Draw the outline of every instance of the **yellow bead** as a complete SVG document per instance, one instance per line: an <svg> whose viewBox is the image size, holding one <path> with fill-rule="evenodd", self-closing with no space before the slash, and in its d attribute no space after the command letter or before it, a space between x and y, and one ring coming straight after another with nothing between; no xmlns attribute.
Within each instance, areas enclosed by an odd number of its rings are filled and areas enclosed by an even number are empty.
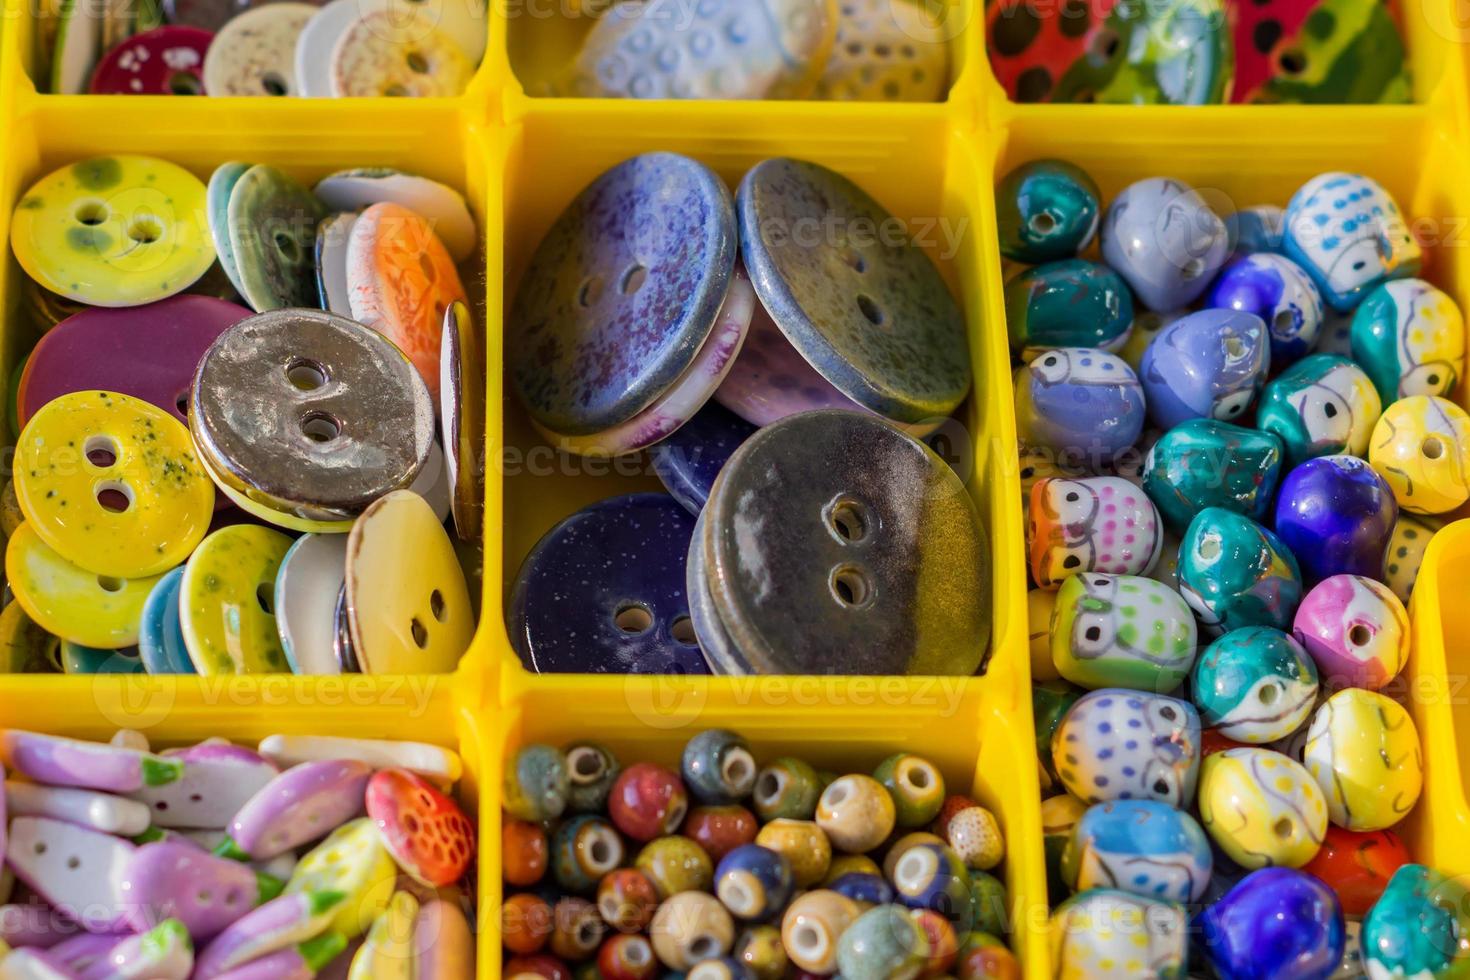
<svg viewBox="0 0 1470 980"><path fill-rule="evenodd" d="M832 860L831 845L826 835L815 822L779 818L764 825L757 834L755 843L786 856L792 865L794 883L799 888L811 888L823 879Z"/></svg>
<svg viewBox="0 0 1470 980"><path fill-rule="evenodd" d="M286 893L334 891L347 895L330 926L350 939L363 933L389 904L394 892L398 869L379 839L377 827L370 818L363 817L349 822L336 830L300 860L286 885Z"/></svg>
<svg viewBox="0 0 1470 980"><path fill-rule="evenodd" d="M1029 633L1029 648L1033 680L1038 682L1058 679L1060 675L1056 668L1051 651L1051 622L1057 599L1057 592L1033 588L1027 594Z"/></svg>
<svg viewBox="0 0 1470 980"><path fill-rule="evenodd" d="M829 890L815 890L800 896L787 908L781 923L783 944L792 963L810 973L829 974L834 972L839 938L862 913L862 909L850 898Z"/></svg>
<svg viewBox="0 0 1470 980"><path fill-rule="evenodd" d="M888 837L895 825L895 806L891 796L881 783L869 776L854 774L841 777L826 787L819 799L816 814L816 821L834 847L849 853L863 853L876 847Z"/></svg>
<svg viewBox="0 0 1470 980"><path fill-rule="evenodd" d="M201 675L273 673L291 672L282 648L273 610L274 582L281 561L293 541L282 533L252 525L236 525L223 528L205 538L187 562L180 588L180 625L191 660Z"/></svg>
<svg viewBox="0 0 1470 980"><path fill-rule="evenodd" d="M1285 756L1263 748L1234 748L1206 756L1201 766L1198 801L1201 823L1220 848L1239 865L1250 870L1268 866L1303 867L1317 854L1325 837L1327 821L1319 786L1305 768Z"/></svg>
<svg viewBox="0 0 1470 980"><path fill-rule="evenodd" d="M1331 696L1317 709L1309 727L1303 755L1304 763L1324 795L1327 815L1334 824L1355 831L1383 830L1397 824L1417 802L1423 786L1423 759L1419 735L1412 719L1402 706L1381 694L1361 689L1345 689Z"/></svg>
<svg viewBox="0 0 1470 980"><path fill-rule="evenodd" d="M115 649L137 644L144 602L161 575L132 579L100 576L72 564L44 542L28 521L10 538L6 551L6 574L17 601L36 624L48 632L81 645L104 649Z"/></svg>
<svg viewBox="0 0 1470 980"><path fill-rule="evenodd" d="M409 892L399 891L394 894L386 909L374 919L364 942L352 959L348 973L348 980L412 980L415 975L414 963L415 943L414 926L420 904Z"/></svg>
<svg viewBox="0 0 1470 980"><path fill-rule="evenodd" d="M1470 415L1453 403L1443 398L1419 395L1399 400L1386 408L1374 429L1369 448L1369 462L1390 485L1400 508L1413 514L1438 514L1453 510L1470 499Z"/></svg>

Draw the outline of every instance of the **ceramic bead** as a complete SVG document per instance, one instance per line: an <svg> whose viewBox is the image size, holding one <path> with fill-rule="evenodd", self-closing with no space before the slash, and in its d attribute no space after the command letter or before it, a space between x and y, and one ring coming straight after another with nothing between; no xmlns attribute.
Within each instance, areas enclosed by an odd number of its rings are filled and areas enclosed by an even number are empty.
<svg viewBox="0 0 1470 980"><path fill-rule="evenodd" d="M1318 878L1334 890L1346 915L1356 917L1365 915L1381 896L1394 873L1412 860L1408 849L1393 831L1385 830L1358 832L1329 824L1324 843L1315 858L1302 869Z"/></svg>
<svg viewBox="0 0 1470 980"><path fill-rule="evenodd" d="M1160 330L1143 354L1139 373L1152 423L1166 430L1190 418L1212 418L1223 421L1241 420L1265 383L1270 365L1270 349L1266 326L1256 315L1221 309L1206 309L1184 316Z"/></svg>
<svg viewBox="0 0 1470 980"><path fill-rule="evenodd" d="M1199 809L1201 823L1221 850L1240 866L1251 869L1272 866L1298 868L1312 860L1323 842L1327 821L1327 807L1318 784L1303 766L1274 751L1251 747L1215 753L1202 761L1200 774Z"/></svg>
<svg viewBox="0 0 1470 980"><path fill-rule="evenodd" d="M1413 808L1423 787L1423 757L1417 728L1406 710L1380 693L1349 688L1330 696L1313 716L1303 754L1304 763L1325 797L1331 822L1350 830L1378 830L1393 826Z"/></svg>
<svg viewBox="0 0 1470 980"><path fill-rule="evenodd" d="M947 845L947 841L938 834L925 831L916 831L902 835L889 846L879 873L886 879L891 881L894 867L908 849L924 844Z"/></svg>
<svg viewBox="0 0 1470 980"><path fill-rule="evenodd" d="M893 905L880 905L863 913L841 934L837 954L838 969L844 980L912 980L922 969L926 961L927 943L924 933L904 909Z"/></svg>
<svg viewBox="0 0 1470 980"><path fill-rule="evenodd" d="M508 819L503 822L502 833L502 874L507 884L523 887L533 885L540 881L548 865L549 846L545 830L536 823Z"/></svg>
<svg viewBox="0 0 1470 980"><path fill-rule="evenodd" d="M1447 977L1461 975L1470 957L1470 917L1467 913L1467 894L1463 884L1422 865L1410 864L1395 871L1384 892L1364 920L1361 938L1363 953L1370 976Z"/></svg>
<svg viewBox="0 0 1470 980"><path fill-rule="evenodd" d="M1378 285L1388 280L1416 275L1423 255L1393 197L1375 181L1365 176L1336 172L1315 176L1296 192L1287 206L1284 251L1312 276L1327 303L1340 311L1352 310Z"/></svg>
<svg viewBox="0 0 1470 980"><path fill-rule="evenodd" d="M1407 605L1410 599L1430 541L1441 525L1437 520L1407 513L1401 511L1392 533L1386 557L1383 578L1399 599Z"/></svg>
<svg viewBox="0 0 1470 980"><path fill-rule="evenodd" d="M1145 897L1116 889L1098 888L1080 893L1061 904L1051 916L1050 943L1052 958L1058 977L1148 976L1161 978L1182 976L1187 963L1188 939L1188 916L1183 906L1173 902Z"/></svg>
<svg viewBox="0 0 1470 980"><path fill-rule="evenodd" d="M609 926L621 932L634 933L646 929L658 905L659 897L653 882L641 871L634 868L621 868L610 873L598 884L596 902L599 913Z"/></svg>
<svg viewBox="0 0 1470 980"><path fill-rule="evenodd" d="M782 854L790 861L796 886L800 888L809 888L822 881L832 860L831 844L816 822L779 818L762 826L756 837L757 844Z"/></svg>
<svg viewBox="0 0 1470 980"><path fill-rule="evenodd" d="M1204 957L1220 980L1244 980L1261 977L1289 977L1325 980L1339 964L1344 950L1343 913L1332 891L1311 875L1285 868L1265 868L1248 875L1219 901L1204 910L1199 919Z"/></svg>
<svg viewBox="0 0 1470 980"><path fill-rule="evenodd" d="M1109 205L1101 230L1101 248L1103 259L1127 281L1142 304L1149 309L1162 312L1184 308L1203 293L1228 256L1228 236L1224 223L1194 189L1169 178L1150 178L1127 186Z"/></svg>
<svg viewBox="0 0 1470 980"><path fill-rule="evenodd" d="M741 961L733 957L728 956L704 960L696 964L687 972L685 980L755 980L754 972Z"/></svg>
<svg viewBox="0 0 1470 980"><path fill-rule="evenodd" d="M749 928L740 934L734 946L733 954L750 968L758 980L782 980L785 976L789 961L781 941L781 934L778 926L762 925Z"/></svg>
<svg viewBox="0 0 1470 980"><path fill-rule="evenodd" d="M1060 160L1039 160L1023 164L1003 176L996 189L997 221L1002 255L1012 260L1033 264L1076 256L1089 245L1097 232L1101 215L1101 196L1096 184L1082 168Z"/></svg>
<svg viewBox="0 0 1470 980"><path fill-rule="evenodd" d="M1375 428L1370 441L1368 460L1390 485L1401 509L1414 514L1437 514L1455 510L1470 497L1470 415L1449 400L1428 396L1413 396L1396 402L1386 408Z"/></svg>
<svg viewBox="0 0 1470 980"><path fill-rule="evenodd" d="M926 977L938 977L948 975L955 964L959 949L958 937L951 923L938 913L925 909L907 911L922 936L926 947L924 961L920 974Z"/></svg>
<svg viewBox="0 0 1470 980"><path fill-rule="evenodd" d="M1005 297L1012 354L1030 362L1047 350L1062 348L1115 350L1123 345L1133 318L1133 302L1127 285L1119 275L1105 265L1083 259L1067 258L1028 268L1005 284Z"/></svg>
<svg viewBox="0 0 1470 980"><path fill-rule="evenodd" d="M1307 581L1319 581L1342 573L1378 577L1383 567L1384 555L1399 510L1391 488L1373 468L1357 456L1335 455L1308 460L1289 472L1282 484L1275 511L1275 532L1298 560Z"/></svg>
<svg viewBox="0 0 1470 980"><path fill-rule="evenodd" d="M620 832L641 843L677 831L688 810L686 791L678 776L669 770L655 764L639 762L621 771L614 784L609 796L609 815Z"/></svg>
<svg viewBox="0 0 1470 980"><path fill-rule="evenodd" d="M584 814L566 821L557 829L552 847L553 871L558 885L567 892L578 894L592 894L604 876L622 864L624 855L623 841L609 821L602 817Z"/></svg>
<svg viewBox="0 0 1470 980"><path fill-rule="evenodd" d="M1188 309L1165 313L1136 309L1134 321L1123 347L1117 352L1137 373L1141 372L1143 355L1156 336L1165 328L1188 313Z"/></svg>
<svg viewBox="0 0 1470 980"><path fill-rule="evenodd" d="M1038 588L1029 590L1027 595L1028 623L1028 646L1032 681L1038 683L1059 679L1059 675L1051 657L1051 621L1057 598L1057 592Z"/></svg>
<svg viewBox="0 0 1470 980"><path fill-rule="evenodd" d="M603 937L605 926L593 904L580 898L569 897L561 899L554 905L552 915L552 931L549 941L549 952L565 961L579 962L595 955Z"/></svg>
<svg viewBox="0 0 1470 980"><path fill-rule="evenodd" d="M1047 891L1052 905L1056 904L1072 890L1062 875L1061 862L1074 827L1089 807L1070 793L1043 799L1041 806L1041 816L1044 851L1047 873Z"/></svg>
<svg viewBox="0 0 1470 980"><path fill-rule="evenodd" d="M596 963L601 980L650 980L657 975L658 962L648 938L640 935L614 935L604 941L598 953Z"/></svg>
<svg viewBox="0 0 1470 980"><path fill-rule="evenodd" d="M873 776L889 793L894 803L896 824L900 829L924 826L934 819L945 799L945 782L937 767L927 759L907 753L899 753L884 760L874 771Z"/></svg>
<svg viewBox="0 0 1470 980"><path fill-rule="evenodd" d="M838 878L847 874L864 874L883 875L882 869L869 856L863 855L846 854L834 856L822 881L824 887L830 884Z"/></svg>
<svg viewBox="0 0 1470 980"><path fill-rule="evenodd" d="M735 848L754 841L759 826L754 815L744 807L736 805L720 806L702 806L693 808L685 821L682 833L701 846L713 861L717 862Z"/></svg>
<svg viewBox="0 0 1470 980"><path fill-rule="evenodd" d="M530 745L519 749L505 770L503 808L517 819L532 821L553 820L560 816L567 804L569 782L565 758L559 750L547 745Z"/></svg>
<svg viewBox="0 0 1470 980"><path fill-rule="evenodd" d="M937 912L953 923L957 931L968 931L973 921L973 901L968 873L963 862L953 849L945 845L921 844L906 851L895 865L891 878L898 903L912 909L927 909Z"/></svg>
<svg viewBox="0 0 1470 980"><path fill-rule="evenodd" d="M825 788L819 800L815 817L818 826L824 831L834 848L851 853L863 853L874 848L889 836L895 825L895 810L892 798L882 784L865 775L848 775L840 778Z"/></svg>
<svg viewBox="0 0 1470 980"><path fill-rule="evenodd" d="M1089 476L1088 472L1078 459L1067 453L1060 454L1048 449L1018 444L1018 474L1020 478L1023 511L1029 507L1031 488L1040 480L1050 477L1064 477L1073 479Z"/></svg>
<svg viewBox="0 0 1470 980"><path fill-rule="evenodd" d="M621 770L619 763L610 750L603 746L589 742L570 745L565 751L569 783L568 804L572 812L585 813L601 812L605 809L612 786Z"/></svg>
<svg viewBox="0 0 1470 980"><path fill-rule="evenodd" d="M748 796L755 782L758 769L746 741L735 733L720 729L712 729L699 733L687 743L682 756L681 773L685 784L693 798L704 804L728 804L735 803Z"/></svg>
<svg viewBox="0 0 1470 980"><path fill-rule="evenodd" d="M784 855L757 845L749 844L735 849L720 861L715 877L715 893L733 916L746 921L766 921L780 915L791 896L794 886L791 864Z"/></svg>
<svg viewBox="0 0 1470 980"><path fill-rule="evenodd" d="M644 846L635 860L635 867L649 879L660 898L666 899L671 895L690 890L709 890L713 882L714 868L709 856L692 840L681 836L669 836L655 839Z"/></svg>
<svg viewBox="0 0 1470 980"><path fill-rule="evenodd" d="M1257 205L1240 209L1224 218L1232 247L1232 255L1242 256L1263 252L1281 254L1283 247L1285 210L1275 205Z"/></svg>
<svg viewBox="0 0 1470 980"><path fill-rule="evenodd" d="M1091 804L1114 799L1150 799L1185 808L1193 799L1199 766L1199 719L1192 704L1162 695L1118 689L1106 689L1089 693L1075 703L1057 729L1052 743L1060 780L1070 793Z"/></svg>
<svg viewBox="0 0 1470 980"><path fill-rule="evenodd" d="M507 960L503 968L504 977L511 978L543 977L547 980L573 980L572 971L567 965L556 957L545 953L526 956L515 956Z"/></svg>
<svg viewBox="0 0 1470 980"><path fill-rule="evenodd" d="M953 795L946 798L933 826L934 830L957 855L967 869L988 870L999 864L1004 854L1004 840L997 821L991 812L966 796Z"/></svg>
<svg viewBox="0 0 1470 980"><path fill-rule="evenodd" d="M650 933L654 950L660 961L670 970L686 971L699 961L724 955L729 950L734 938L734 926L729 914L714 896L698 891L686 891L667 898L658 909L651 924Z"/></svg>
<svg viewBox="0 0 1470 980"><path fill-rule="evenodd" d="M1296 558L1275 534L1247 518L1222 508L1206 508L1194 517L1182 538L1180 552L1180 592L1199 618L1207 633L1216 634L1252 625L1264 625L1285 630L1290 623L1302 594L1302 577Z"/></svg>
<svg viewBox="0 0 1470 980"><path fill-rule="evenodd" d="M1370 437L1381 413L1381 401L1363 369L1341 355L1319 353L1303 358L1265 386L1258 410L1257 425L1279 437L1285 449L1288 466L1295 466L1310 458L1343 453L1362 456L1368 451Z"/></svg>
<svg viewBox="0 0 1470 980"><path fill-rule="evenodd" d="M1143 471L1143 488L1157 507L1167 527L1177 533L1183 532L1195 514L1206 507L1223 507L1260 522L1266 520L1282 471L1283 445L1275 435L1211 419L1187 419L1166 432L1146 453Z"/></svg>
<svg viewBox="0 0 1470 980"><path fill-rule="evenodd" d="M1136 442L1142 430L1146 414L1142 387L1133 371L1121 358L1103 351L1072 347L1048 350L1015 371L1014 381L1017 433L1022 442L1095 465L1112 460Z"/></svg>
<svg viewBox="0 0 1470 980"><path fill-rule="evenodd" d="M967 935L960 947L956 962L958 980L1021 980L1022 972L1016 957L996 935L977 930Z"/></svg>
<svg viewBox="0 0 1470 980"><path fill-rule="evenodd" d="M971 907L973 919L972 929L979 931L1002 935L1009 931L1007 925L1010 916L1008 899L1004 884L994 874L971 869L969 873L971 882Z"/></svg>
<svg viewBox="0 0 1470 980"><path fill-rule="evenodd" d="M1193 669L1190 687L1203 724L1228 739L1247 744L1264 744L1287 736L1303 724L1315 705L1319 684L1317 666L1298 642L1275 628L1255 626L1235 630L1220 637L1204 650Z"/></svg>
<svg viewBox="0 0 1470 980"><path fill-rule="evenodd" d="M1251 313L1261 318L1267 326L1270 338L1272 363L1279 368L1299 359L1313 349L1324 319L1323 302L1317 288L1309 276L1293 261L1282 255L1268 252L1248 255L1235 260L1222 271L1210 289L1208 306Z"/></svg>
<svg viewBox="0 0 1470 980"><path fill-rule="evenodd" d="M1414 395L1450 397L1465 368L1466 330L1463 315L1451 297L1422 279L1410 278L1382 284L1367 295L1354 313L1350 332L1353 356L1368 374L1385 404Z"/></svg>
<svg viewBox="0 0 1470 980"><path fill-rule="evenodd" d="M1115 800L1090 807L1074 828L1062 858L1062 873L1069 886L1078 891L1101 887L1117 888L1147 897L1186 903L1198 901L1209 881L1213 861L1207 836L1191 816L1166 804L1148 800Z"/></svg>
<svg viewBox="0 0 1470 980"><path fill-rule="evenodd" d="M859 907L849 899L829 890L814 890L801 895L787 909L782 920L782 939L788 958L797 968L816 974L829 974L835 972L840 938L861 914Z"/></svg>
<svg viewBox="0 0 1470 980"><path fill-rule="evenodd" d="M1033 684L1032 689L1034 732L1038 757L1043 769L1043 778L1054 781L1057 777L1052 750L1053 735L1068 711L1087 691L1065 680L1060 679Z"/></svg>
<svg viewBox="0 0 1470 980"><path fill-rule="evenodd" d="M894 901L895 895L893 888L881 875L868 873L853 872L841 876L826 883L825 887L857 902L865 910L875 906L889 904Z"/></svg>
<svg viewBox="0 0 1470 980"><path fill-rule="evenodd" d="M1407 611L1395 595L1378 581L1359 575L1336 575L1321 582L1307 594L1297 612L1293 628L1297 638L1316 662L1324 683L1330 688L1351 687L1379 690L1396 677L1407 663L1411 646L1411 633Z"/></svg>
<svg viewBox="0 0 1470 980"><path fill-rule="evenodd" d="M757 815L766 823L776 819L809 820L814 814L822 788L815 769L802 760L790 757L782 757L762 768L755 783L753 798Z"/></svg>
<svg viewBox="0 0 1470 980"><path fill-rule="evenodd" d="M1031 574L1040 588L1057 589L1067 576L1088 572L1098 572L1135 575L1146 574L1156 562L1161 544L1161 522L1156 508L1143 492L1127 481L1117 477L1094 477L1077 480L1051 478L1038 481L1032 488L1028 525Z"/></svg>
<svg viewBox="0 0 1470 980"><path fill-rule="evenodd" d="M515 954L534 954L543 948L550 937L553 919L551 906L546 900L535 894L524 893L507 897L501 914L502 930L502 942L506 949Z"/></svg>
<svg viewBox="0 0 1470 980"><path fill-rule="evenodd" d="M1059 591L1052 630L1052 654L1057 671L1069 681L1087 688L1121 687L1162 693L1174 690L1188 674L1196 652L1197 630L1193 614L1178 593L1151 579L1138 576L1092 573L1068 577Z"/></svg>

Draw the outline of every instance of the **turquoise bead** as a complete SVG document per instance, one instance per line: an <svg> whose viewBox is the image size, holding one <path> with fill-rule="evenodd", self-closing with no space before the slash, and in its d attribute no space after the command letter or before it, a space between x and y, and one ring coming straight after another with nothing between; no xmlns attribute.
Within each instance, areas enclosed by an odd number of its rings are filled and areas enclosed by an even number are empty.
<svg viewBox="0 0 1470 980"><path fill-rule="evenodd" d="M1353 356L1368 374L1385 404L1414 395L1450 396L1465 368L1466 330L1463 314L1449 295L1421 279L1413 278L1383 283L1367 295L1354 314L1349 334Z"/></svg>
<svg viewBox="0 0 1470 980"><path fill-rule="evenodd" d="M1133 319L1132 297L1124 280L1108 266L1082 259L1063 259L1022 271L1005 285L1005 301L1012 352L1028 361L1047 350L1062 347L1100 348L1111 351L1123 346Z"/></svg>
<svg viewBox="0 0 1470 980"><path fill-rule="evenodd" d="M1101 213L1101 196L1096 184L1086 172L1073 164L1058 160L1040 160L1023 164L1006 175L997 186L997 218L1002 256L1016 261L1033 264L1075 256L1089 245L1097 231Z"/></svg>
<svg viewBox="0 0 1470 980"><path fill-rule="evenodd" d="M1246 626L1261 625L1287 630L1302 596L1302 578L1297 559L1275 534L1250 519L1217 506L1203 509L1190 523L1180 543L1180 591L1207 630L1215 635Z"/></svg>
<svg viewBox="0 0 1470 980"><path fill-rule="evenodd" d="M923 966L927 949L927 941L912 917L902 908L892 905L880 905L865 912L842 933L838 946L837 961L842 980L887 980L892 977L915 976Z"/></svg>
<svg viewBox="0 0 1470 980"><path fill-rule="evenodd" d="M1280 478L1283 455L1282 441L1271 433L1248 429L1215 419L1194 418L1174 426L1152 446L1144 462L1143 488L1160 512L1166 526L1177 533L1187 527L1196 514L1206 507L1220 507L1262 522L1267 515Z"/></svg>
<svg viewBox="0 0 1470 980"><path fill-rule="evenodd" d="M1203 724L1240 743L1263 744L1287 737L1302 725L1313 708L1320 684L1315 663L1299 643L1286 633L1269 627L1255 626L1235 630L1220 637L1201 654L1193 669L1191 690Z"/></svg>
<svg viewBox="0 0 1470 980"><path fill-rule="evenodd" d="M1077 892L1098 887L1113 887L1151 898L1187 903L1200 900L1210 880L1214 861L1207 836L1193 817L1165 803L1151 800L1113 800L1091 806L1073 828L1061 861L1062 878Z"/></svg>
<svg viewBox="0 0 1470 980"><path fill-rule="evenodd" d="M1368 375L1354 362L1337 354L1317 353L1300 360L1266 385L1258 407L1257 424L1262 430L1276 434L1283 444L1289 468L1319 456L1343 454L1366 456L1371 435L1381 413L1381 399Z"/></svg>
<svg viewBox="0 0 1470 980"><path fill-rule="evenodd" d="M1119 687L1163 693L1174 690L1188 675L1196 653L1197 627L1191 610L1178 593L1149 577L1090 573L1067 577L1058 593L1052 621L1051 642L1053 662L1063 678L1089 689Z"/></svg>
<svg viewBox="0 0 1470 980"><path fill-rule="evenodd" d="M1361 934L1362 952L1371 976L1441 977L1458 976L1470 965L1470 923L1467 919L1467 891L1462 884L1420 864L1403 865L1394 873L1381 897L1365 917Z"/></svg>

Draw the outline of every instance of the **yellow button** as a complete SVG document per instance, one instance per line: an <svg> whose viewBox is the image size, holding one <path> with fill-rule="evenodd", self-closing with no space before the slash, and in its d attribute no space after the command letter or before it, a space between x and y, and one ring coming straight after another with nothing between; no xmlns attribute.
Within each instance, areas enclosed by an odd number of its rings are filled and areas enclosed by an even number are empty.
<svg viewBox="0 0 1470 980"><path fill-rule="evenodd" d="M235 525L220 529L204 539L186 564L180 592L180 625L190 657L200 675L279 673L291 672L282 648L273 611L275 576L292 539L279 532L253 525Z"/></svg>
<svg viewBox="0 0 1470 980"><path fill-rule="evenodd" d="M381 842L377 828L371 819L362 817L343 825L302 858L293 872L285 889L286 893L334 891L344 893L347 897L329 928L342 933L350 939L362 934L377 916L387 908L394 892L397 878L397 867Z"/></svg>
<svg viewBox="0 0 1470 980"><path fill-rule="evenodd" d="M83 160L53 172L29 189L16 207L11 228L11 247L25 272L52 292L96 306L115 307L142 305L182 292L205 274L217 257L208 227L204 183L184 169L166 161L140 156L114 156Z"/></svg>
<svg viewBox="0 0 1470 980"><path fill-rule="evenodd" d="M29 521L11 537L6 552L6 573L17 601L41 629L78 644L104 649L114 649L137 644L144 602L161 575L130 579L98 575L67 561L40 538Z"/></svg>
<svg viewBox="0 0 1470 980"><path fill-rule="evenodd" d="M129 578L160 574L183 562L206 534L214 509L214 487L200 465L187 428L163 410L127 395L91 390L66 394L46 404L34 415L21 434L15 457L15 487L21 510L43 540L69 561L97 574Z"/></svg>

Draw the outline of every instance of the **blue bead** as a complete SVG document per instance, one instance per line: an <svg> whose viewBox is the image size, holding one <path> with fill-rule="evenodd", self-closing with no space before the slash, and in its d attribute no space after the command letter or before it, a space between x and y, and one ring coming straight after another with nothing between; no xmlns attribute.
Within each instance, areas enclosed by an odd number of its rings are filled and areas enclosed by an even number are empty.
<svg viewBox="0 0 1470 980"><path fill-rule="evenodd" d="M650 449L650 461L655 473L667 489L687 510L696 515L702 510L716 477L734 451L755 431L756 427L715 402L710 402L688 422L667 439Z"/></svg>
<svg viewBox="0 0 1470 980"><path fill-rule="evenodd" d="M855 901L872 905L891 904L894 900L894 890L881 876L862 872L849 872L828 883L826 887Z"/></svg>
<svg viewBox="0 0 1470 980"><path fill-rule="evenodd" d="M1324 320L1324 305L1314 282L1295 262L1281 255L1263 253L1244 256L1225 268L1211 289L1208 301L1210 307L1236 310L1257 315L1266 323L1270 334L1272 363L1279 369L1307 354L1315 344Z"/></svg>
<svg viewBox="0 0 1470 980"><path fill-rule="evenodd" d="M1228 257L1228 234L1224 223L1193 188L1169 178L1153 178L1137 182L1124 189L1110 204L1101 231L1101 249L1104 260L1127 281L1144 307L1159 312L1170 312L1187 306L1201 294Z"/></svg>
<svg viewBox="0 0 1470 980"><path fill-rule="evenodd" d="M756 844L747 844L736 848L722 858L715 871L715 893L730 912L742 920L758 922L771 920L780 915L791 898L794 890L794 878L790 861L782 854Z"/></svg>
<svg viewBox="0 0 1470 980"><path fill-rule="evenodd" d="M1313 876L1290 868L1262 868L1247 876L1199 917L1205 957L1221 980L1265 980L1287 976L1297 980L1326 980L1337 968L1344 952L1345 936L1342 909L1333 890Z"/></svg>
<svg viewBox="0 0 1470 980"><path fill-rule="evenodd" d="M1310 459L1290 471L1283 480L1275 511L1275 532L1296 557L1306 580L1313 583L1337 574L1354 574L1376 579L1382 578L1384 557L1399 510L1390 485L1366 462L1354 456L1338 455Z"/></svg>
<svg viewBox="0 0 1470 980"><path fill-rule="evenodd" d="M1049 350L1016 371L1014 387L1018 437L1024 444L1068 454L1082 454L1084 466L1107 462L1137 442L1145 420L1144 392L1134 372L1120 357L1100 351L1077 348Z"/></svg>
<svg viewBox="0 0 1470 980"><path fill-rule="evenodd" d="M1140 376L1148 404L1149 415L1156 425L1167 430L1190 418L1212 418L1226 422L1241 419L1265 383L1270 364L1270 347L1265 323L1253 314L1221 309L1205 309L1183 317L1164 327L1151 341L1142 358Z"/></svg>

